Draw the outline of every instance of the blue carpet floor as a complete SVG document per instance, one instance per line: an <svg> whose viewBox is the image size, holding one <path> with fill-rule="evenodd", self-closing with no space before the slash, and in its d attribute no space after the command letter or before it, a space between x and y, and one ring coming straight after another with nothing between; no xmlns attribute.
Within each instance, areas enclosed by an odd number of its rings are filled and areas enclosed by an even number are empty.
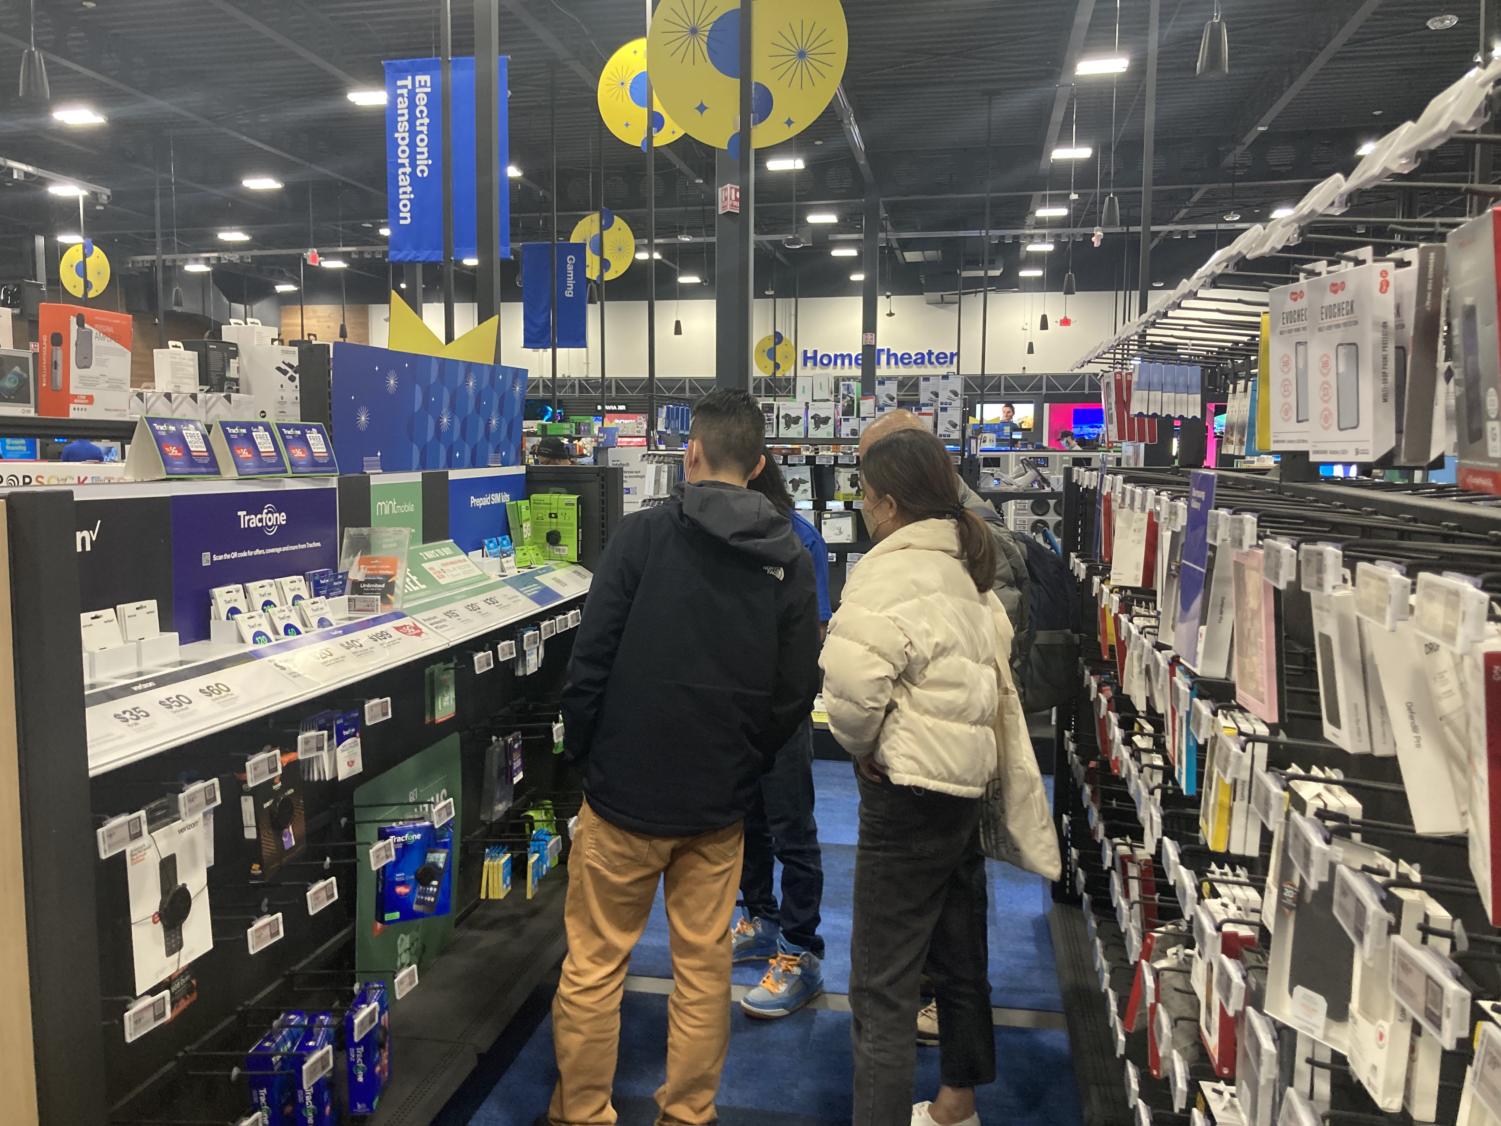
<svg viewBox="0 0 1501 1126"><path fill-rule="evenodd" d="M993 1006L1060 1012L1062 1008L1046 915L1051 902L1045 881L998 863L991 863L989 931ZM828 947L824 967L826 990L837 995L848 993L848 954L851 939L853 873L858 826L858 792L850 765L818 760L814 765L819 830L825 874L825 890L820 931ZM671 962L665 909L659 892L648 927L632 958L631 973L642 976L671 978ZM765 966L736 967L735 982L750 985L759 981Z"/></svg>
<svg viewBox="0 0 1501 1126"><path fill-rule="evenodd" d="M732 1040L718 1100L721 1126L744 1126L774 1122L783 1126L829 1126L850 1121L851 1064L848 1014L815 1010L778 1023L734 1019ZM1076 1126L1082 1120L1065 1032L996 1029L999 1081L979 1091L979 1114L986 1126ZM667 999L663 996L627 993L623 1009L623 1031L614 1098L622 1126L648 1126L655 1118L654 1092L663 1078ZM471 1126L530 1126L546 1108L555 1077L550 1020L544 1020L471 1121ZM939 1079L937 1050L918 1051L917 1097L930 1097Z"/></svg>

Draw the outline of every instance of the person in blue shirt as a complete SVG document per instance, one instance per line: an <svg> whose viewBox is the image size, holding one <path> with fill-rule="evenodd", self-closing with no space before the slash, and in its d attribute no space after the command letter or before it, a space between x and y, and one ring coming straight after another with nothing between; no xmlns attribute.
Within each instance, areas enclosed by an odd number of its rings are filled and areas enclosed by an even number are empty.
<svg viewBox="0 0 1501 1126"><path fill-rule="evenodd" d="M746 816L744 858L740 887L744 911L733 928L734 963L769 961L769 968L760 985L741 999L742 1010L751 1017L774 1019L799 1011L823 991L822 960L826 947L818 933L824 879L814 806L812 730L810 716L778 754L771 772L763 777L759 803ZM821 638L831 615L828 587L828 547L812 522L797 512L778 465L768 455L763 471L747 485L763 494L788 521L812 559L816 585ZM780 905L774 884L774 860L782 863Z"/></svg>

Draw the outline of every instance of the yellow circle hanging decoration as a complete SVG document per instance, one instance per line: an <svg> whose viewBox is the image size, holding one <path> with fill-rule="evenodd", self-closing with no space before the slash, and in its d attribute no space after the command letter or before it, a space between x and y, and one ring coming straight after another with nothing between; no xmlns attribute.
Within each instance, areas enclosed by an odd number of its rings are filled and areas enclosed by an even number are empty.
<svg viewBox="0 0 1501 1126"><path fill-rule="evenodd" d="M647 120L646 99L647 92L646 39L642 37L628 42L619 48L605 65L601 73L597 93L597 100L602 119L613 135L625 143L639 147L645 152ZM668 145L682 136L684 131L664 112L660 99L654 96L652 118L655 148Z"/></svg>
<svg viewBox="0 0 1501 1126"><path fill-rule="evenodd" d="M739 132L740 7L737 0L662 0L653 16L648 38L648 62L654 91L669 116L695 139L738 156ZM766 148L791 139L812 124L827 107L843 77L848 57L848 29L840 0L756 0L753 37L753 147Z"/></svg>
<svg viewBox="0 0 1501 1126"><path fill-rule="evenodd" d="M91 238L69 248L62 256L60 262L60 280L64 289L74 297L91 298L99 296L107 287L111 279L111 267L105 253L93 243Z"/></svg>
<svg viewBox="0 0 1501 1126"><path fill-rule="evenodd" d="M572 231L571 241L586 244L586 277L592 281L601 281L601 265L604 280L614 280L624 273L634 258L636 237L624 220L608 209L602 209L601 212L591 213L582 218Z"/></svg>
<svg viewBox="0 0 1501 1126"><path fill-rule="evenodd" d="M759 371L764 375L770 377L781 376L789 370L794 358L794 344L784 333L777 331L762 338L755 346L754 360Z"/></svg>

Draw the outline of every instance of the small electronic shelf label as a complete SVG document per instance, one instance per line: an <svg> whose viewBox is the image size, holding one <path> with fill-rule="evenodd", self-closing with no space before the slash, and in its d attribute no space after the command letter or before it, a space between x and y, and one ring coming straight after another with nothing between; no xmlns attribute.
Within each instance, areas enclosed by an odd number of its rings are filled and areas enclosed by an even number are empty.
<svg viewBox="0 0 1501 1126"><path fill-rule="evenodd" d="M497 650L497 654L500 661L504 662L514 660L517 654L517 647L514 640L506 640L498 643Z"/></svg>
<svg viewBox="0 0 1501 1126"><path fill-rule="evenodd" d="M308 1057L301 1070L301 1084L304 1089L311 1088L313 1084L333 1070L333 1047L330 1043Z"/></svg>
<svg viewBox="0 0 1501 1126"><path fill-rule="evenodd" d="M297 743L297 755L299 760L316 758L326 753L328 746L328 732L324 730L311 730L299 733Z"/></svg>
<svg viewBox="0 0 1501 1126"><path fill-rule="evenodd" d="M419 977L418 968L415 963L406 967L397 973L394 979L393 988L394 995L397 1000L401 1000L418 985Z"/></svg>
<svg viewBox="0 0 1501 1126"><path fill-rule="evenodd" d="M128 1045L168 1021L171 1014L170 991L163 991L157 994L142 999L126 1010L123 1021L125 1041Z"/></svg>
<svg viewBox="0 0 1501 1126"><path fill-rule="evenodd" d="M392 703L390 697L383 697L372 699L367 701L364 707L364 721L366 726L372 726L389 720L392 715Z"/></svg>
<svg viewBox="0 0 1501 1126"><path fill-rule="evenodd" d="M310 886L306 894L307 909L309 916L316 915L337 901L339 897L337 880L332 876Z"/></svg>
<svg viewBox="0 0 1501 1126"><path fill-rule="evenodd" d="M282 767L280 751L274 748L248 758L246 762L246 770L247 786L251 788L280 776Z"/></svg>
<svg viewBox="0 0 1501 1126"><path fill-rule="evenodd" d="M452 821L455 813L455 802L451 797L435 804L431 811L431 822L434 828L440 828Z"/></svg>
<svg viewBox="0 0 1501 1126"><path fill-rule="evenodd" d="M372 844L369 853L369 863L372 871L377 871L395 861L396 844L394 838L389 838Z"/></svg>
<svg viewBox="0 0 1501 1126"><path fill-rule="evenodd" d="M95 832L100 860L107 859L127 849L134 843L144 838L147 831L147 822L144 810L118 816L108 821Z"/></svg>
<svg viewBox="0 0 1501 1126"><path fill-rule="evenodd" d="M354 1040L358 1042L363 1040L374 1028L379 1019L379 1004L371 1003L356 1011L353 1023Z"/></svg>
<svg viewBox="0 0 1501 1126"><path fill-rule="evenodd" d="M178 798L179 816L182 821L191 820L218 806L221 802L221 792L218 778L213 778L190 786L181 792Z"/></svg>
<svg viewBox="0 0 1501 1126"><path fill-rule="evenodd" d="M248 950L251 955L255 955L284 938L283 914L279 912L259 919L251 924L246 933Z"/></svg>
<svg viewBox="0 0 1501 1126"><path fill-rule="evenodd" d="M487 649L472 654L474 671L477 675L489 672L494 668L495 660L494 654Z"/></svg>

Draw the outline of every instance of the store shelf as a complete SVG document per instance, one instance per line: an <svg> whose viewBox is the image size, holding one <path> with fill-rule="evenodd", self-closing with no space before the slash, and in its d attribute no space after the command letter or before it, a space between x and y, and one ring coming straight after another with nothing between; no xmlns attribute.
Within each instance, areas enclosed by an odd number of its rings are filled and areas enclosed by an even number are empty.
<svg viewBox="0 0 1501 1126"><path fill-rule="evenodd" d="M79 419L0 415L0 437L33 438L99 439L124 442L129 440L135 431L137 420Z"/></svg>

